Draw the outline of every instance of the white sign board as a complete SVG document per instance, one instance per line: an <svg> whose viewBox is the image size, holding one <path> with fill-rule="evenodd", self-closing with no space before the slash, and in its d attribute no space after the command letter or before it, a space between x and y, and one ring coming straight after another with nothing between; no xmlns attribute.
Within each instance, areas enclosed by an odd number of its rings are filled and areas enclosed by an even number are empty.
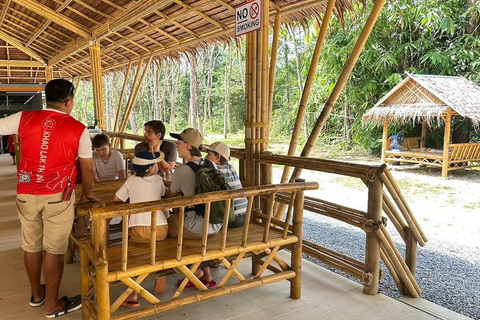
<svg viewBox="0 0 480 320"><path fill-rule="evenodd" d="M237 37L247 33L261 29L261 18L262 14L261 10L262 6L262 0L254 0L244 4L236 7L235 20L235 36Z"/></svg>

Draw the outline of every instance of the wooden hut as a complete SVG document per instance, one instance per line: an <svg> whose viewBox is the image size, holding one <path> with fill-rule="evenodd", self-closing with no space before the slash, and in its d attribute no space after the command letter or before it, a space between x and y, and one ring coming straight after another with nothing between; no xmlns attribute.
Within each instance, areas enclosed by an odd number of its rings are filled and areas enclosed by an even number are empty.
<svg viewBox="0 0 480 320"><path fill-rule="evenodd" d="M258 193L264 186L272 183L272 164L285 166L281 182L294 181L303 170L322 171L359 179L367 186L368 207L366 211L341 206L310 197L301 203L312 212L323 214L365 230L366 242L365 261L359 261L334 252L312 242L302 240L301 228L298 228L297 244L308 254L357 278L364 284L364 293L377 295L381 276L379 260L383 260L398 287L406 294L416 297L422 292L415 280L415 268L417 244L424 246L427 239L411 212L393 178L384 164L371 166L310 158L310 154L350 75L384 5L386 0L374 0L364 26L327 101L322 110L299 157L295 155L310 92L331 18L334 14L341 18L346 11L354 8L354 2L366 3L362 0L281 0L261 2L263 17L260 30L246 35L245 148L233 151L232 156L239 158L245 185ZM233 41L235 26L235 7L247 3L243 0L172 0L168 1L148 0L68 0L62 1L40 0L8 0L0 2L0 83L21 83L42 84L59 77L72 79L76 85L82 79L92 80L95 117L101 129L106 127L102 74L120 70L125 72L125 81L118 103L114 130L118 138L125 139L125 130L151 61L179 57L180 53L193 52L207 44ZM287 156L268 153L272 106L280 29L282 25L301 22L314 18L322 22L305 83ZM108 286L102 285L98 292L90 288L94 277L101 282L112 276L105 259L107 247L104 242L105 224L92 221L92 230L101 230L92 238L86 239L86 245L94 244L92 251L80 245L82 270L89 275L82 276L82 293L84 300L92 304L100 297L98 319L109 319L111 309L107 302ZM257 220L264 220L266 232L283 217L290 217L292 212L288 207L299 199L272 191L271 195L251 201ZM387 215L406 244L406 257L404 261L384 226L386 221L381 212ZM153 239L148 262L143 266L144 276L157 270L155 243ZM155 299L148 300L152 304L147 313L161 312L173 304L162 304ZM276 249L254 254L271 257L261 267L262 273L276 257ZM192 303L217 296L206 291L187 302ZM128 280L128 290L145 293L133 280ZM94 308L84 308L84 319L96 314ZM272 270L290 269L280 261ZM128 95L126 88L128 79L133 76L134 80ZM201 257L208 248L205 234ZM122 258L127 269L127 252L122 250ZM93 264L87 263L98 258L103 260ZM299 268L287 274L299 274ZM216 293L236 291L220 289ZM295 261L301 261L301 254L297 254ZM186 204L181 200L176 200L182 207ZM138 314L130 314L129 318L137 318ZM103 268L100 275L98 267Z"/></svg>
<svg viewBox="0 0 480 320"><path fill-rule="evenodd" d="M382 151L382 162L407 162L438 167L442 168L442 177L447 177L449 171L461 169L480 165L480 143L453 143L451 131L452 118L459 117L470 119L474 126L478 127L480 123L480 87L466 78L452 76L418 75L409 74L407 78L397 85L372 108L363 115L363 123L371 122L383 126ZM406 137L401 150L395 149L390 150L390 143L388 129L390 122L403 123L422 123L421 137ZM444 129L443 149L439 150L426 147L427 129L433 123L443 123Z"/></svg>

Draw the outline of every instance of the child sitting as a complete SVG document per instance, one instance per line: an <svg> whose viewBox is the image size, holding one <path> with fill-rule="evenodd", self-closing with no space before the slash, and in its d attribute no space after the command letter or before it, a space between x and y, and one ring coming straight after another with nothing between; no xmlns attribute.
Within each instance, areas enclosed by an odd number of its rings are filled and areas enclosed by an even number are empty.
<svg viewBox="0 0 480 320"><path fill-rule="evenodd" d="M95 136L92 140L94 166L95 172L94 181L97 182L105 180L111 180L124 179L126 178L125 169L125 163L122 155L119 151L113 150L112 151L109 139L104 133Z"/></svg>

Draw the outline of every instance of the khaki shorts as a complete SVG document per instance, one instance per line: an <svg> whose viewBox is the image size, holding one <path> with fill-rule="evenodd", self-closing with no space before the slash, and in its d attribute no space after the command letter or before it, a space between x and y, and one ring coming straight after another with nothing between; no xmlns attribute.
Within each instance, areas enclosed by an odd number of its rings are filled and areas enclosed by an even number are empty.
<svg viewBox="0 0 480 320"><path fill-rule="evenodd" d="M35 195L23 194L17 195L16 203L21 224L22 240L22 249L28 252L34 253L44 250L52 254L65 254L67 250L69 237L72 228L74 217L74 211L75 195L73 192L70 201L62 201L63 192L49 195Z"/></svg>
<svg viewBox="0 0 480 320"><path fill-rule="evenodd" d="M149 243L150 241L150 234L151 236L150 226L133 226L131 232L130 242L143 243ZM156 241L160 241L165 239L168 234L168 225L158 225L160 226L156 226Z"/></svg>

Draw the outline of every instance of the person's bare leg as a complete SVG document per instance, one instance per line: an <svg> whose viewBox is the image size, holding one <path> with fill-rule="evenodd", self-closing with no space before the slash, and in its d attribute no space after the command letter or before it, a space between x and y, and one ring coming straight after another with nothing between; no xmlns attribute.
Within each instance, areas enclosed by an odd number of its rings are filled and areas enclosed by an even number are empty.
<svg viewBox="0 0 480 320"><path fill-rule="evenodd" d="M48 314L52 312L56 311L61 308L65 305L65 301L59 300L58 296L59 290L60 285L63 274L64 264L64 255L53 254L51 253L45 252L43 268L43 272L46 284L46 291L44 309L44 314Z"/></svg>
<svg viewBox="0 0 480 320"><path fill-rule="evenodd" d="M41 301L43 297L44 293L44 289L41 285L41 274L43 262L43 252L41 251L33 253L29 252L25 252L24 258L24 262L28 278L30 282L31 286L31 290L34 301Z"/></svg>
<svg viewBox="0 0 480 320"><path fill-rule="evenodd" d="M204 272L202 279L207 282L211 282L213 279L212 275L211 277L210 267L206 267L204 268L203 269L203 274Z"/></svg>

